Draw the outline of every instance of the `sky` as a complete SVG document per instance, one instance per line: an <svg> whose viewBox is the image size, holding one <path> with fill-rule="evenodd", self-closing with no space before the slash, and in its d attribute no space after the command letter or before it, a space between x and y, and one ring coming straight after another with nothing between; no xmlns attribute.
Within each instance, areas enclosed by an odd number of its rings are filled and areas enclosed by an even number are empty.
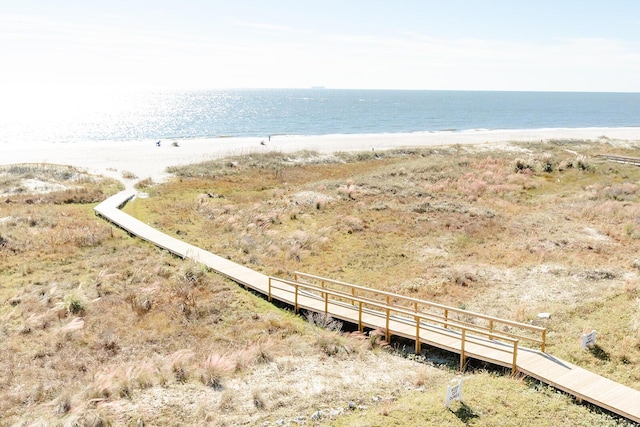
<svg viewBox="0 0 640 427"><path fill-rule="evenodd" d="M331 88L374 89L479 90L640 92L640 0L585 1L563 0L467 0L385 0L179 0L0 0L0 88L90 86L183 89L249 88L305 88L315 86Z"/></svg>

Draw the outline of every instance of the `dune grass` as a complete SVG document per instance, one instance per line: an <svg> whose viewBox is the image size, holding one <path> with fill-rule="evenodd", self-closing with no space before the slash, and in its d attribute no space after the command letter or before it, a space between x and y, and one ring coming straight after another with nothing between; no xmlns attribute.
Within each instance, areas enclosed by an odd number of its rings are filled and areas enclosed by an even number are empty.
<svg viewBox="0 0 640 427"><path fill-rule="evenodd" d="M292 315L193 263L177 259L121 232L93 215L94 199L24 191L10 194L0 213L0 424L135 425L139 420L150 425L274 425L280 420L318 425L625 425L623 421L542 385L476 364L465 375L465 401L446 410L443 398L447 383L458 375L456 358L425 347L421 364L409 353L407 359L387 352L408 345L397 340L388 346L373 338L319 328L332 320ZM598 161L597 153L635 154L635 147L575 141L550 143L462 147L321 156L315 153L265 155L233 159L172 170L178 177L162 185L148 183L149 199L138 199L125 210L165 232L266 273L286 277L299 270L548 327L548 352L635 388L640 388L639 239L637 220L640 168ZM73 192L107 197L119 188L113 181L85 180ZM598 329L598 347L592 351L579 350L580 333ZM2 178L14 189L30 178L45 182L48 171L39 176ZM538 319L537 312L551 312L551 319Z"/></svg>
<svg viewBox="0 0 640 427"><path fill-rule="evenodd" d="M127 235L94 215L90 198L59 204L60 197L52 193L23 193L10 195L0 214L0 383L0 425L130 425L141 421L152 424L225 425L296 416L311 412L314 405L339 403L398 387L411 372L411 363L397 364L390 355L370 353L360 339L318 329L303 318L277 308L216 275L201 266L175 258ZM90 190L106 197L119 189L112 181L95 179L74 190L78 195ZM366 369L367 364L394 365L398 377L385 386L379 384L390 367L373 376ZM316 379L331 372L351 372L344 380L332 379L319 383ZM332 343L338 343L349 352L327 352ZM341 385L345 380L359 384L351 391ZM46 175L34 177L45 183Z"/></svg>
<svg viewBox="0 0 640 427"><path fill-rule="evenodd" d="M477 371L472 375L463 377L463 402L452 401L450 408L446 408L443 403L444 396L441 387L426 386L401 395L383 399L375 407L365 411L352 411L332 421L333 426L394 426L421 425L444 426L547 426L551 427L560 425L583 426L617 426L625 424L623 420L613 418L593 407L590 411L587 407L576 404L570 397L544 385L523 379L509 379L484 371Z"/></svg>
<svg viewBox="0 0 640 427"><path fill-rule="evenodd" d="M637 148L584 141L553 141L547 144L515 144L497 147L462 147L382 153L360 159L357 155L320 165L287 159L286 167L274 165L272 157L234 166L232 175L218 169L210 178L189 178L190 173L162 188L162 198L140 201L136 211L163 230L269 274L285 276L299 270L549 327L547 351L637 389L640 385L640 337L638 317L638 234L637 217L640 171L637 167L600 161L596 155L606 152L635 155ZM596 354L579 350L581 333L597 329L602 350ZM551 312L551 319L538 319L539 312Z"/></svg>

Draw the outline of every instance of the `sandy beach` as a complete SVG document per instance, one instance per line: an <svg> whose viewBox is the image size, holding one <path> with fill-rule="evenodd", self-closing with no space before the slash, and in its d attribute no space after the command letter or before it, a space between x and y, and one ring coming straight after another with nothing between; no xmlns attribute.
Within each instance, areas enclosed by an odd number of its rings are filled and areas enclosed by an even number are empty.
<svg viewBox="0 0 640 427"><path fill-rule="evenodd" d="M199 162L227 156L269 151L292 152L300 150L311 150L326 153L345 151L382 150L401 147L449 145L454 144L496 144L508 142L545 141L556 139L585 139L592 140L607 139L615 141L640 141L640 127L629 128L534 129L526 130L479 130L456 132L430 132L403 134L327 135L321 136L274 136L270 137L163 140L158 147L155 141L125 141L34 144L30 145L5 143L0 145L0 161L2 165L27 162L65 164L84 168L91 172L120 179L124 171L135 174L139 179L151 178L155 181L161 181L167 178L166 167Z"/></svg>

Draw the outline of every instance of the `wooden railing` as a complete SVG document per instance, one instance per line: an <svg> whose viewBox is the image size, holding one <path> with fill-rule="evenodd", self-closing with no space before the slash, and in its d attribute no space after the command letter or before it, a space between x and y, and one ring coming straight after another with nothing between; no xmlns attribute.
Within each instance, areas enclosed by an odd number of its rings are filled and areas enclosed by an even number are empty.
<svg viewBox="0 0 640 427"><path fill-rule="evenodd" d="M319 282L319 286L324 289L330 286L342 289L354 296L361 296L372 295L371 300L378 301L383 297L385 303L389 305L400 306L412 311L428 315L431 322L441 325L446 328L452 326L465 327L484 330L488 332L491 339L491 334L496 333L520 340L526 341L540 346L542 353L546 348L546 328L487 315L459 308L448 306L384 291L334 280L301 272L294 272L294 282L303 279Z"/></svg>
<svg viewBox="0 0 640 427"><path fill-rule="evenodd" d="M625 163L640 166L640 158L636 157L624 156L616 155L604 154L598 156L604 159L620 163Z"/></svg>
<svg viewBox="0 0 640 427"><path fill-rule="evenodd" d="M382 291L302 273L296 271L294 280L269 277L268 288L268 299L272 299L275 292L293 292L294 308L297 312L301 308L316 310L322 303L324 314L336 315L336 307L347 307L357 312L357 324L360 331L366 326L377 328L383 326L388 341L392 332L391 323L396 322L415 326L415 333L407 337L415 339L416 353L419 353L422 341L421 332L430 326L429 330L445 336L453 336L460 341L460 347L451 350L460 351L460 368L463 369L466 359L465 346L469 343L512 354L510 366L515 373L520 339L526 339L540 344L544 350L546 329L538 327L484 315ZM540 340L510 332L495 330L495 324L503 324L513 328L517 327L542 333ZM487 320L489 327L470 323L470 319L461 320L451 317L451 313L462 314L467 317ZM384 324L363 320L363 314L383 320ZM443 310L443 315L438 315L424 310L424 306ZM368 293L384 297L383 301L364 295ZM320 285L298 280L302 278L319 281ZM410 302L412 306L399 305L398 301Z"/></svg>

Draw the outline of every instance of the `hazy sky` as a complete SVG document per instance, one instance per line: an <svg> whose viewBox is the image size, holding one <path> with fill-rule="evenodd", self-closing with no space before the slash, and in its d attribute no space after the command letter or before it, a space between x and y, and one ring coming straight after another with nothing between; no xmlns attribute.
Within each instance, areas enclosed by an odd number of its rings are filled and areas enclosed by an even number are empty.
<svg viewBox="0 0 640 427"><path fill-rule="evenodd" d="M54 86L72 84L182 88L289 88L319 86L342 88L493 90L608 91L640 92L640 0L579 1L567 0L467 0L404 0L289 0L139 0L0 0L0 86L32 84Z"/></svg>

